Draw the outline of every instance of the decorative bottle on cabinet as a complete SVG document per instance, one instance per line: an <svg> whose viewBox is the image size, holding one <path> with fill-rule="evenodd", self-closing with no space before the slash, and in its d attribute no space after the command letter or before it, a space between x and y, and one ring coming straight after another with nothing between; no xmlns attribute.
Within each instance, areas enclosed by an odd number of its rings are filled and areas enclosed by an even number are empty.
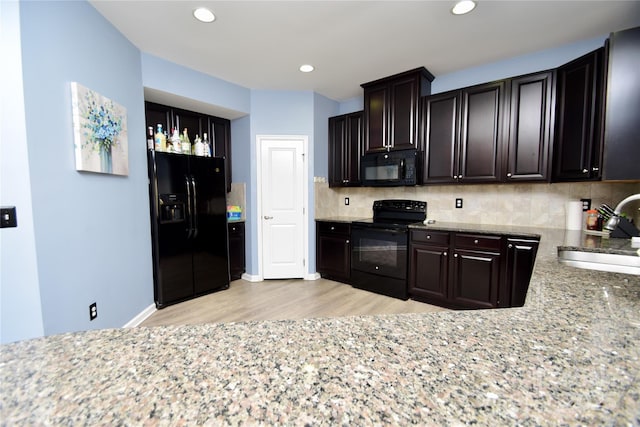
<svg viewBox="0 0 640 427"><path fill-rule="evenodd" d="M158 151L166 151L166 141L167 141L165 133L164 133L162 128L162 124L157 124L157 131L155 135L155 149Z"/></svg>

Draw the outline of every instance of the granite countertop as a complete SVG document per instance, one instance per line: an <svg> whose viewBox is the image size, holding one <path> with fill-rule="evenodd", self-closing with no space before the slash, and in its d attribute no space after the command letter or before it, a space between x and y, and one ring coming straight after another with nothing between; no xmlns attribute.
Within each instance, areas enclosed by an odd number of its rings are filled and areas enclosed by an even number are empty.
<svg viewBox="0 0 640 427"><path fill-rule="evenodd" d="M542 237L525 306L520 308L282 321L247 322L190 326L119 329L70 333L0 346L0 421L6 425L61 424L145 424L352 425L466 425L640 425L640 277L572 268L557 262L557 248L568 238L564 230L528 230Z"/></svg>

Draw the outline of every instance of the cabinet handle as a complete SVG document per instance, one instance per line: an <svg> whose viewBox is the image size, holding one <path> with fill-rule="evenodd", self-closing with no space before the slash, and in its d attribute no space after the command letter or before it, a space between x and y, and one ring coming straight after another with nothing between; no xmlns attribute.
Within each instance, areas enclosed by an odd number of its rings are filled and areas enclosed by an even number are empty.
<svg viewBox="0 0 640 427"><path fill-rule="evenodd" d="M511 173L507 173L507 177L510 178L512 177L512 174Z"/></svg>
<svg viewBox="0 0 640 427"><path fill-rule="evenodd" d="M427 235L426 237L427 239L431 239L431 235Z"/></svg>
<svg viewBox="0 0 640 427"><path fill-rule="evenodd" d="M587 170L586 168L582 170L582 173L588 173L588 168Z"/></svg>
<svg viewBox="0 0 640 427"><path fill-rule="evenodd" d="M474 244L478 244L479 242L476 238L474 241Z"/></svg>
<svg viewBox="0 0 640 427"><path fill-rule="evenodd" d="M592 171L595 172L599 171L599 168L598 167L594 167L593 166Z"/></svg>
<svg viewBox="0 0 640 427"><path fill-rule="evenodd" d="M447 252L444 252L443 255L444 256L446 257L447 256Z"/></svg>
<svg viewBox="0 0 640 427"><path fill-rule="evenodd" d="M333 231L335 230L335 227L333 226L332 225L330 229L332 230L330 231Z"/></svg>
<svg viewBox="0 0 640 427"><path fill-rule="evenodd" d="M508 244L508 248L513 248L513 244Z"/></svg>
<svg viewBox="0 0 640 427"><path fill-rule="evenodd" d="M454 174L453 179L458 179L458 177L459 176L455 175Z"/></svg>
<svg viewBox="0 0 640 427"><path fill-rule="evenodd" d="M273 216L264 216L264 219L267 220L273 219Z"/></svg>
<svg viewBox="0 0 640 427"><path fill-rule="evenodd" d="M458 256L457 252L455 255L454 253L454 257L457 258Z"/></svg>
<svg viewBox="0 0 640 427"><path fill-rule="evenodd" d="M345 243L348 244L351 242L348 240L346 240Z"/></svg>

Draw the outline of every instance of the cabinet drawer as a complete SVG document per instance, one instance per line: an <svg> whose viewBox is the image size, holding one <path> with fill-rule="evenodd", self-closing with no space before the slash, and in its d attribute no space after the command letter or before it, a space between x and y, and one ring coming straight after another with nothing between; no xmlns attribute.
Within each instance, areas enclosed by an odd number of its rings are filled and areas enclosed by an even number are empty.
<svg viewBox="0 0 640 427"><path fill-rule="evenodd" d="M501 247L502 237L500 236L474 235L468 234L457 234L455 240L455 248L481 249L485 249L499 251Z"/></svg>
<svg viewBox="0 0 640 427"><path fill-rule="evenodd" d="M321 233L326 233L339 234L350 235L350 224L346 223L328 222L318 222L318 231Z"/></svg>
<svg viewBox="0 0 640 427"><path fill-rule="evenodd" d="M411 240L415 242L419 242L435 244L444 245L449 245L450 238L450 234L447 232L442 232L426 230L411 230Z"/></svg>

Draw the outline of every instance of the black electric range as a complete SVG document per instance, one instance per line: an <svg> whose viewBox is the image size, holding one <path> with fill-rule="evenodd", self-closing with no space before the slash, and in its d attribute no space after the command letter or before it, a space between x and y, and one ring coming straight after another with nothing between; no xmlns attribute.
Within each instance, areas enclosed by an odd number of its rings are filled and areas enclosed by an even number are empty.
<svg viewBox="0 0 640 427"><path fill-rule="evenodd" d="M422 201L392 199L374 201L373 206L373 219L354 221L351 226L351 240L352 244L351 263L351 282L354 287L402 299L408 299L407 279L408 259L408 228L410 224L421 223L426 219L427 203Z"/></svg>

